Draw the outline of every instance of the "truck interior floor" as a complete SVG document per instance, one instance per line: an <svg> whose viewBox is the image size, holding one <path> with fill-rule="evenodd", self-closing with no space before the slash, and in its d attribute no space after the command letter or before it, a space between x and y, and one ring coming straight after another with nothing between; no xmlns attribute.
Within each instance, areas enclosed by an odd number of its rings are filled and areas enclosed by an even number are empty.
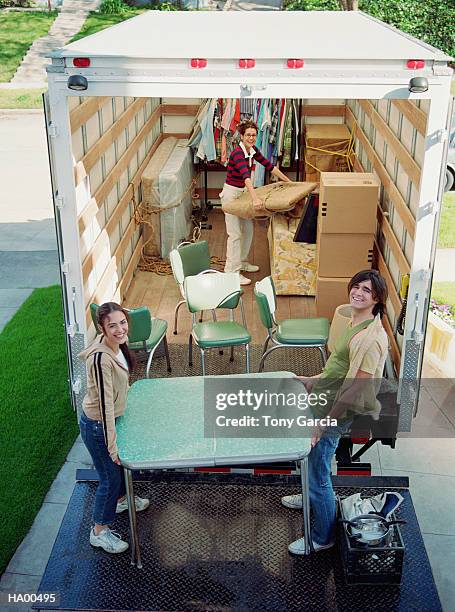
<svg viewBox="0 0 455 612"><path fill-rule="evenodd" d="M185 473L168 471L138 475L137 494L151 498L150 507L138 516L143 570L130 565L129 551L121 555L111 555L90 546L88 537L96 482L86 480L77 482L40 586L39 592L60 592L59 607L41 605L35 609L128 611L133 610L317 610L345 612L383 612L419 610L440 611L441 607L410 494L399 477L383 477L358 481L351 477L334 477L336 494L343 496L359 491L372 496L384 490L399 490L405 499L396 515L408 523L401 528L405 551L401 585L346 585L338 547L303 557L292 556L287 549L289 543L301 536L302 516L300 512L282 507L279 497L299 491L299 477L295 476ZM115 528L123 537L128 538L128 515L124 512L116 521Z"/></svg>
<svg viewBox="0 0 455 612"><path fill-rule="evenodd" d="M137 270L131 283L124 303L129 309L146 305L154 316L167 320L169 327L168 342L182 344L187 342L191 326L191 317L184 305L180 310L177 336L172 333L174 322L174 307L182 297L172 274L160 275L152 272ZM255 282L270 274L270 268L267 235L267 222L254 221L254 238L249 260L260 267L259 272L246 275L252 280L251 285L242 287L247 327L252 336L252 343L263 344L267 332L261 323L254 297L253 289ZM223 262L226 252L226 233L223 211L218 207L209 211L209 222L212 226L212 230L202 230L201 239L208 240L210 255ZM307 296L277 296L277 319L316 317L315 298Z"/></svg>

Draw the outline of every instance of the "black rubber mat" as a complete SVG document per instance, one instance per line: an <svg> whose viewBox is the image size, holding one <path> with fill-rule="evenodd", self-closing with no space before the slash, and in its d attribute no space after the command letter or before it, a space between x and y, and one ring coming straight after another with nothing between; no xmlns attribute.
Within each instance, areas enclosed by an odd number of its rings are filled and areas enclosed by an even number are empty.
<svg viewBox="0 0 455 612"><path fill-rule="evenodd" d="M88 536L95 485L92 481L77 483L40 586L40 592L60 592L60 610L107 610L111 611L168 610L239 610L370 612L400 611L439 612L441 608L409 491L400 490L406 499L399 510L399 517L409 521L402 529L406 550L401 586L345 586L338 548L303 557L294 557L287 552L287 544L301 535L302 513L283 508L279 502L282 495L298 492L299 478L291 476L202 475L165 472L152 475L151 480L136 482L136 492L151 499L151 508L138 515L143 564L142 571L130 565L129 552L115 556L90 546ZM123 513L114 526L126 538L128 533L127 513ZM337 487L337 492L344 495L355 492L355 488ZM361 489L366 494L377 494L380 489Z"/></svg>

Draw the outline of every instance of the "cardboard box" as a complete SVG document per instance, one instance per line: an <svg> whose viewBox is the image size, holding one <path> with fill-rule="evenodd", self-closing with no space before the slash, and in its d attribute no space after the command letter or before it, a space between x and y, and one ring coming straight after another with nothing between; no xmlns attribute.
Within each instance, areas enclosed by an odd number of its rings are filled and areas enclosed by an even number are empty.
<svg viewBox="0 0 455 612"><path fill-rule="evenodd" d="M351 277L335 278L318 276L316 287L316 309L318 317L324 317L332 320L336 308L342 304L346 304L348 300L347 287Z"/></svg>
<svg viewBox="0 0 455 612"><path fill-rule="evenodd" d="M320 172L349 172L347 158L343 155L334 153L346 153L351 136L351 134L347 126L343 124L308 124L305 129L305 169L306 175L315 174L319 177Z"/></svg>
<svg viewBox="0 0 455 612"><path fill-rule="evenodd" d="M319 227L322 233L374 234L376 230L376 218L379 195L380 181L371 173L321 173L320 194L320 202L318 216Z"/></svg>
<svg viewBox="0 0 455 612"><path fill-rule="evenodd" d="M325 277L351 277L360 270L371 269L373 258L374 234L334 234L318 232L317 252L318 266L318 276Z"/></svg>

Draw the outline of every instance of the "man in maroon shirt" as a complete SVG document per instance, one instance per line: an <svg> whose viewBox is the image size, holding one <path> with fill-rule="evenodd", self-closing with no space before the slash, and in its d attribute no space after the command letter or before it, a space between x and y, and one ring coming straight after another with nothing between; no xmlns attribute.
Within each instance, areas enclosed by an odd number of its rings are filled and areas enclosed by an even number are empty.
<svg viewBox="0 0 455 612"><path fill-rule="evenodd" d="M263 209L263 203L257 196L251 180L251 175L257 162L261 164L276 177L283 181L290 182L290 179L261 154L255 145L258 129L257 125L252 121L244 121L238 125L237 129L240 135L240 144L232 152L229 158L226 181L220 196L222 204L234 200L247 190L251 196L253 207L258 210ZM253 236L253 221L240 218L229 213L225 213L227 236L227 247L225 272L257 272L259 267L248 262L248 255L251 247ZM240 285L247 285L251 283L251 279L247 278L240 274Z"/></svg>

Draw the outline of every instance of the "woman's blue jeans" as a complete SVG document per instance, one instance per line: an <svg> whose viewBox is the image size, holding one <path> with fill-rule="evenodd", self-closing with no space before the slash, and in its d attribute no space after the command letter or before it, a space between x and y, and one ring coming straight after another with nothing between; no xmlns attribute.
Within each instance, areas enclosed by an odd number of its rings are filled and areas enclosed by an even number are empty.
<svg viewBox="0 0 455 612"><path fill-rule="evenodd" d="M99 484L96 491L93 519L95 523L102 525L109 525L114 522L116 515L117 500L125 495L125 485L122 467L111 460L105 441L103 427L101 421L90 420L83 411L80 420L80 426L81 436L91 456L99 478Z"/></svg>
<svg viewBox="0 0 455 612"><path fill-rule="evenodd" d="M312 448L308 458L309 468L309 487L310 503L314 516L314 523L312 533L312 540L318 544L324 545L334 541L335 537L336 517L336 501L331 479L331 463L341 436L349 430L352 421L347 421L335 427L327 428L318 443Z"/></svg>

